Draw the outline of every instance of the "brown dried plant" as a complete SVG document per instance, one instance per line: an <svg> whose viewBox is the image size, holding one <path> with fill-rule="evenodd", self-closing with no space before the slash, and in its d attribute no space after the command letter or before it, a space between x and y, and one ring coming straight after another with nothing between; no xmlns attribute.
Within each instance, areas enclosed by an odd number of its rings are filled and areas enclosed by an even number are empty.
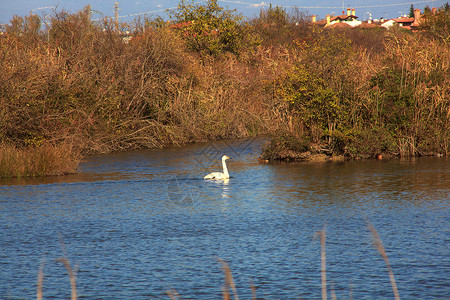
<svg viewBox="0 0 450 300"><path fill-rule="evenodd" d="M384 261L388 269L389 276L391 283L395 299L399 300L400 298L397 285L395 279L393 271L386 252L382 242L377 231L373 225L369 222L368 223L368 228L371 233L372 234L374 247L377 249Z"/></svg>

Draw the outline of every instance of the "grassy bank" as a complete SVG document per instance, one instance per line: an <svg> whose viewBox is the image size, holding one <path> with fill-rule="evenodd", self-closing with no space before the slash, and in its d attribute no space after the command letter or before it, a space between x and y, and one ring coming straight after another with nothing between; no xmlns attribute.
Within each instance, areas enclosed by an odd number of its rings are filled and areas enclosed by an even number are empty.
<svg viewBox="0 0 450 300"><path fill-rule="evenodd" d="M343 155L348 157L371 156L380 153L399 156L439 154L449 155L450 146L450 91L450 51L446 40L430 30L412 34L399 28L389 31L378 29L327 30L309 23L309 17L302 12L270 7L253 20L245 20L237 12L220 8L214 0L203 5L181 2L168 23L158 19L138 19L128 24L117 24L107 19L95 22L90 19L89 8L77 13L56 12L50 17L49 28L41 28L42 19L37 15L15 16L4 28L0 40L0 140L6 154L6 146L33 152L44 144L57 148L69 144L73 152L81 155L141 148L151 148L227 138L237 138L266 134L274 137L264 153L266 159L282 158L284 153L306 152ZM1 176L17 176L3 171Z"/></svg>
<svg viewBox="0 0 450 300"><path fill-rule="evenodd" d="M1 144L0 147L0 178L5 177L14 177L45 176L63 175L76 172L77 166L80 160L80 157L78 153L74 152L70 145L62 144L58 146L50 145L41 145L37 147L20 149L12 145Z"/></svg>

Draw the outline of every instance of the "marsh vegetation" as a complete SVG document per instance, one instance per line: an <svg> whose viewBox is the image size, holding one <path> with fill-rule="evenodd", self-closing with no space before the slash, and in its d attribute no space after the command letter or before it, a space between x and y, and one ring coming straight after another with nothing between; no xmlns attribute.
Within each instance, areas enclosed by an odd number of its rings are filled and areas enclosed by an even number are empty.
<svg viewBox="0 0 450 300"><path fill-rule="evenodd" d="M441 7L438 18L430 18L426 30L414 33L398 28L387 31L379 28L327 30L309 23L309 16L298 10L288 11L279 7L270 7L249 21L235 11L227 10L211 0L203 4L181 2L168 21L147 18L119 24L109 19L91 21L89 6L77 13L56 10L45 23L39 15L16 16L3 28L0 37L0 176L27 176L55 174L70 172L80 155L144 148L153 148L229 138L268 135L272 140L262 155L268 160L295 157L306 152L349 157L371 157L377 154L399 156L448 155L450 148L450 52L448 43L449 11ZM11 148L26 153L45 153L62 161L37 171L19 172L10 170L33 170L28 165L35 162L21 155L9 160ZM10 166L9 161L22 166Z"/></svg>

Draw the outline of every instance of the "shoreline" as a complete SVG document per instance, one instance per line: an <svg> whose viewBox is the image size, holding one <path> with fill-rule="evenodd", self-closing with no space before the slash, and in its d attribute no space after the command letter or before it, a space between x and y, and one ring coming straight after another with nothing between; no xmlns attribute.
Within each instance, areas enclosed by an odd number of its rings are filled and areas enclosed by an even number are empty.
<svg viewBox="0 0 450 300"><path fill-rule="evenodd" d="M210 19L204 19L201 14L205 6L181 6L169 24L158 19L135 22L126 39L113 23L91 21L89 7L75 14L60 14L56 12L48 17L49 29L40 29L38 15L15 17L1 29L0 98L0 177L21 177L64 174L75 171L73 165L84 155L139 149L161 148L165 146L267 135L272 142L263 151L262 159L309 160L326 161L360 157L419 156L432 152L450 156L450 61L450 48L429 30L413 32L398 28L387 30L355 28L327 30L317 24L312 24L305 16L291 15L282 8L268 8L253 19L244 21L236 13L214 6ZM197 18L195 24L185 19L186 15ZM19 27L16 23L34 25ZM36 28L28 32L22 28Z"/></svg>

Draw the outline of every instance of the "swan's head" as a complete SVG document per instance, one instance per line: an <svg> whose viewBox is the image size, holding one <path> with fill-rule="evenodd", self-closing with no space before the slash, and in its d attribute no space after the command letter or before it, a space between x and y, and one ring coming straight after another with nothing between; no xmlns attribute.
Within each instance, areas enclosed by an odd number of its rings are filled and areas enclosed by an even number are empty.
<svg viewBox="0 0 450 300"><path fill-rule="evenodd" d="M223 160L232 159L226 155L223 155L222 157L222 161Z"/></svg>

